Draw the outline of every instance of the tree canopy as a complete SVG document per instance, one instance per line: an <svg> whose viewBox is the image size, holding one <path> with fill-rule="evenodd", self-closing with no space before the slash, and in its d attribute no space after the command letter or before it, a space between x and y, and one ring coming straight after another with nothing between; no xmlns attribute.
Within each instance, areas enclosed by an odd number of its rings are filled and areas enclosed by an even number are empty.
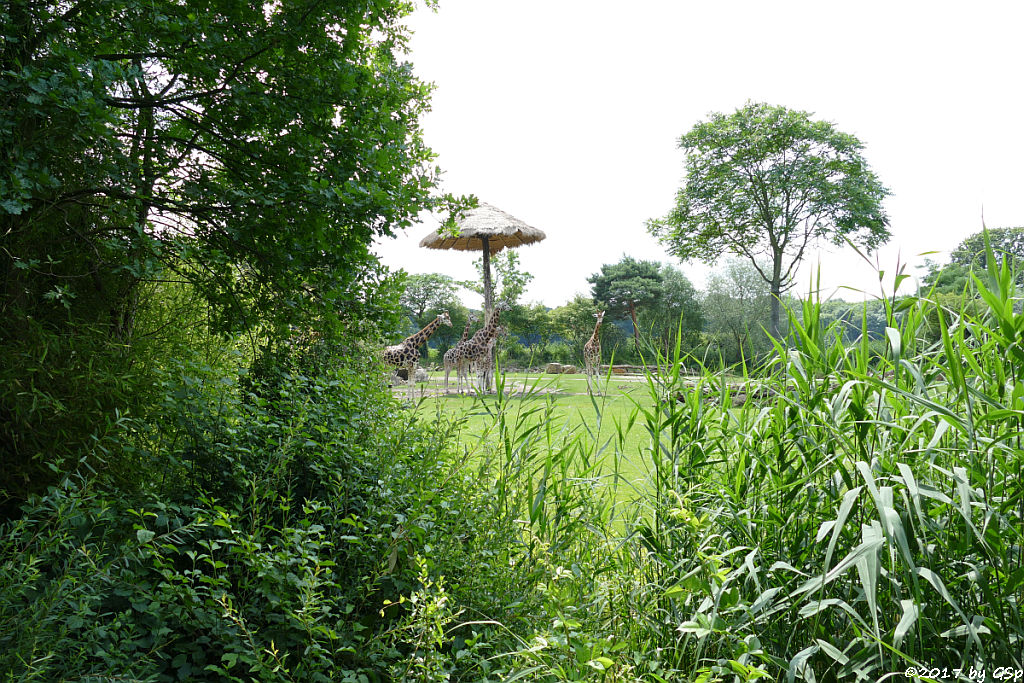
<svg viewBox="0 0 1024 683"><path fill-rule="evenodd" d="M494 304L503 302L512 307L517 306L527 286L534 278L532 274L522 269L520 262L519 254L513 249L504 249L491 258L490 262L493 272ZM483 280L484 276L483 258L474 260L473 264L479 276L479 280L460 282L462 286L483 296L484 292Z"/></svg>
<svg viewBox="0 0 1024 683"><path fill-rule="evenodd" d="M714 113L679 139L679 147L685 150L687 171L684 186L677 192L675 208L664 218L648 221L648 230L682 260L699 259L712 264L726 251L741 255L753 263L772 294L771 329L774 335L779 334L780 296L789 286L809 246L822 239L839 245L847 240L870 251L889 239L888 219L881 202L889 193L868 166L861 153L864 145L854 136L837 130L832 123L812 120L810 113L759 103L749 103L732 114Z"/></svg>
<svg viewBox="0 0 1024 683"><path fill-rule="evenodd" d="M408 32L401 22L412 6L390 0L260 3L99 1L47 3L14 0L0 9L0 385L0 497L44 489L56 471L50 465L82 445L111 415L143 413L157 383L151 374L170 357L162 343L177 334L179 349L197 345L213 332L227 340L244 329L251 354L257 344L282 347L301 329L366 337L396 319L397 282L368 250L372 240L409 226L421 210L460 204L438 194L434 156L422 140L419 118L429 105L430 86L417 79L404 56Z"/></svg>
<svg viewBox="0 0 1024 683"><path fill-rule="evenodd" d="M160 266L197 286L214 307L217 322L223 329L237 329L270 318L293 318L313 302L344 313L360 305L358 282L377 266L367 248L373 237L393 234L435 203L433 155L422 140L418 117L427 108L429 89L401 58L408 34L399 19L410 9L402 3L376 1L272 4L146 3L103 0L91 3L12 3L5 18L0 63L4 78L0 94L0 228L5 236L4 271L8 297L20 302L42 295L69 302L101 290L126 326L135 282L152 277Z"/></svg>
<svg viewBox="0 0 1024 683"><path fill-rule="evenodd" d="M555 333L563 337L574 347L581 347L592 334L595 324L594 314L598 311L592 299L578 294L574 298L563 305L551 311L552 325Z"/></svg>
<svg viewBox="0 0 1024 683"><path fill-rule="evenodd" d="M938 293L961 294L970 287L972 271L980 275L986 271L988 262L985 238L987 232L989 243L998 264L1009 263L1014 272L1018 284L1024 283L1024 227L1011 227L1009 228L984 229L964 238L950 254L950 262L946 264L937 263L930 260L926 261L927 272L922 278L922 288L926 291L933 290Z"/></svg>
<svg viewBox="0 0 1024 683"><path fill-rule="evenodd" d="M439 273L409 274L405 279L405 288L400 299L401 303L416 322L420 324L425 313L429 311L442 311L459 305L457 294L459 285L451 276Z"/></svg>
<svg viewBox="0 0 1024 683"><path fill-rule="evenodd" d="M1013 265L1018 266L1024 263L1024 227L1011 227L979 231L964 239L951 253L951 263L977 270L984 270L987 266L987 258L985 236L987 232L989 242L995 257L1001 264L1008 258Z"/></svg>
<svg viewBox="0 0 1024 683"><path fill-rule="evenodd" d="M592 293L596 306L605 308L614 320L628 315L633 323L635 343L638 343L637 308L651 307L661 300L664 292L662 272L659 263L652 261L641 261L628 256L624 256L618 263L602 265L601 271L590 276L588 280L592 286Z"/></svg>
<svg viewBox="0 0 1024 683"><path fill-rule="evenodd" d="M659 267L662 278L662 293L657 305L642 308L638 320L641 328L651 333L652 338L659 346L666 357L671 357L677 335L681 331L685 343L684 350L689 350L697 341L704 326L705 318L696 290L691 282L681 270L669 264L664 264Z"/></svg>

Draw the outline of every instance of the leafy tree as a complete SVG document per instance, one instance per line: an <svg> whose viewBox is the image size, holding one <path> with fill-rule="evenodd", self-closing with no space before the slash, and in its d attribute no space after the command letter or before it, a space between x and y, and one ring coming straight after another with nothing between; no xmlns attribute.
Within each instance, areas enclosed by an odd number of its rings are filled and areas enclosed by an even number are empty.
<svg viewBox="0 0 1024 683"><path fill-rule="evenodd" d="M862 143L854 136L838 131L830 122L812 121L808 113L760 103L749 103L729 116L716 112L680 138L679 145L686 153L687 174L684 186L677 192L675 209L663 218L647 222L649 231L667 245L672 254L685 260L697 258L712 264L726 251L746 257L756 268L772 294L770 332L779 336L781 294L788 289L807 248L821 239L838 244L848 241L871 251L889 238L888 221L881 202L889 193L861 157Z"/></svg>
<svg viewBox="0 0 1024 683"><path fill-rule="evenodd" d="M675 337L681 326L684 344L690 348L697 342L704 325L704 314L696 289L682 271L669 264L665 264L661 266L662 284L662 297L658 306L647 307L638 318L642 328L650 331L666 356L670 354L674 345Z"/></svg>
<svg viewBox="0 0 1024 683"><path fill-rule="evenodd" d="M847 342L854 342L862 333L866 324L868 337L873 340L885 339L885 327L890 326L884 301L877 299L872 299L862 302L850 302L839 299L821 302L820 319L823 327L827 327L835 321L839 321L843 331L844 337Z"/></svg>
<svg viewBox="0 0 1024 683"><path fill-rule="evenodd" d="M493 271L492 280L495 296L494 303L504 302L513 308L519 305L519 300L522 296L526 287L535 277L531 274L522 270L518 253L512 249L505 249L491 258L490 263ZM483 281L483 263L482 258L474 261L474 266L478 274L478 279L474 281L460 282L461 285L483 296L484 292Z"/></svg>
<svg viewBox="0 0 1024 683"><path fill-rule="evenodd" d="M410 274L405 279L405 289L401 297L400 302L416 323L421 323L425 313L429 311L442 311L458 305L458 283L450 276L438 273Z"/></svg>
<svg viewBox="0 0 1024 683"><path fill-rule="evenodd" d="M0 221L11 245L5 266L39 264L33 288L65 300L99 284L89 273L90 266L102 276L111 270L133 274L110 298L120 294L120 309L130 308L132 282L150 277L159 263L198 286L214 305L218 324L229 330L309 309L304 303L329 302L343 312L361 303L349 296L360 273L372 260L367 250L371 239L410 226L418 211L433 206L433 155L422 141L418 119L427 106L429 90L400 58L407 37L399 18L409 9L403 3L353 2L217 6L196 2L150 4L107 0L89 4L13 3L3 42L0 138L4 151ZM91 256L93 263L60 263L86 276L78 280L45 264L48 250L34 239L42 227ZM18 292L26 272L19 271L7 293Z"/></svg>
<svg viewBox="0 0 1024 683"><path fill-rule="evenodd" d="M592 334L595 324L594 315L598 310L592 299L577 294L572 300L550 312L553 332L563 338L574 347L579 347L580 354L582 354L582 346Z"/></svg>
<svg viewBox="0 0 1024 683"><path fill-rule="evenodd" d="M543 347L547 345L553 332L553 325L549 309L540 303L536 302L529 305L516 306L502 317L508 327L510 334L520 338L526 346L538 346Z"/></svg>
<svg viewBox="0 0 1024 683"><path fill-rule="evenodd" d="M403 58L408 33L400 22L411 6L392 0L266 4L101 0L95 2L43 3L15 0L0 11L0 254L0 488L17 498L53 479L48 463L88 442L88 433L154 385L139 373L138 319L158 281L185 286L210 310L180 318L227 335L246 330L255 338L282 341L291 334L289 323L368 334L373 321L392 316L391 278L368 250L371 240L409 226L420 211L449 201L437 195L433 154L423 142L418 118L428 105L430 87L419 81Z"/></svg>
<svg viewBox="0 0 1024 683"><path fill-rule="evenodd" d="M986 271L988 262L985 244L985 229L964 239L951 253L948 265L926 260L926 272L922 279L922 292L961 294L972 289L970 275L972 271L981 276ZM1018 285L1024 284L1024 228L999 228L987 231L993 253L1000 265L1008 260L1014 272Z"/></svg>
<svg viewBox="0 0 1024 683"><path fill-rule="evenodd" d="M997 260L1002 263L1008 258L1017 271L1021 270L1020 265L1024 263L1024 228L1001 228L979 231L964 239L951 253L951 263L978 271L983 271L987 266L985 235L986 231L993 252Z"/></svg>
<svg viewBox="0 0 1024 683"><path fill-rule="evenodd" d="M653 307L659 303L664 293L663 277L659 264L653 261L640 261L625 255L618 263L603 265L600 273L593 274L587 279L592 285L592 294L596 305L605 308L613 319L622 318L628 314L633 324L634 342L639 347L637 308Z"/></svg>
<svg viewBox="0 0 1024 683"><path fill-rule="evenodd" d="M970 288L970 279L971 267L955 263L942 264L928 259L925 263L926 272L921 280L921 293L926 294L932 291L945 294L962 294Z"/></svg>
<svg viewBox="0 0 1024 683"><path fill-rule="evenodd" d="M770 323L771 307L768 289L758 269L744 259L727 259L721 269L710 275L702 299L708 333L715 342L725 362L731 364L754 359L772 347L764 331Z"/></svg>
<svg viewBox="0 0 1024 683"><path fill-rule="evenodd" d="M400 302L408 315L409 327L401 332L400 336L405 336L425 326L439 314L444 311L448 311L452 323L451 327L442 326L435 331L428 343L421 348L422 357L427 357L431 346L446 351L461 335L469 312L460 302L458 296L459 284L450 276L440 273L409 274L405 278L405 289L400 298Z"/></svg>

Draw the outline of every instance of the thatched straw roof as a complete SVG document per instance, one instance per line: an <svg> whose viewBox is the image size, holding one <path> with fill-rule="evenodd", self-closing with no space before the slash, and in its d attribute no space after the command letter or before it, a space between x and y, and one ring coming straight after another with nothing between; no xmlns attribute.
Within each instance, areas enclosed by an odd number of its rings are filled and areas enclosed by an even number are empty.
<svg viewBox="0 0 1024 683"><path fill-rule="evenodd" d="M494 254L507 247L516 247L540 241L546 238L545 233L502 211L488 204L480 203L478 207L467 212L461 220L457 221L460 231L458 236L443 236L435 232L422 239L419 246L434 249L449 249L479 251L483 250L483 237L487 238L490 255Z"/></svg>

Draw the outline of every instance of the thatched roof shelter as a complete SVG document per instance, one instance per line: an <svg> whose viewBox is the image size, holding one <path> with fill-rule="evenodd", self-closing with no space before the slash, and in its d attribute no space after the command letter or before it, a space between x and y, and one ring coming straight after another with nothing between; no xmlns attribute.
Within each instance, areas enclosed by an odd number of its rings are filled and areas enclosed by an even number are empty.
<svg viewBox="0 0 1024 683"><path fill-rule="evenodd" d="M447 249L483 252L485 303L485 310L489 312L493 309L490 272L490 256L506 248L513 248L543 240L546 236L544 232L486 203L480 203L477 208L469 210L456 222L460 233L456 236L441 235L438 230L421 240L420 246L433 249Z"/></svg>
<svg viewBox="0 0 1024 683"><path fill-rule="evenodd" d="M544 232L487 203L480 203L477 208L467 211L462 219L456 222L461 232L456 236L443 236L436 231L420 241L420 246L425 248L482 251L485 240L488 244L490 256L507 247L513 248L543 240L546 236Z"/></svg>

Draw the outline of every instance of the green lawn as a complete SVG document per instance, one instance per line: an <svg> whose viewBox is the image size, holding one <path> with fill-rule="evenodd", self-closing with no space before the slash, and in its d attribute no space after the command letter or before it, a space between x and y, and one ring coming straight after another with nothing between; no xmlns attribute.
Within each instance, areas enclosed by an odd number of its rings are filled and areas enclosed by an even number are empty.
<svg viewBox="0 0 1024 683"><path fill-rule="evenodd" d="M579 436L586 444L585 453L597 452L600 461L594 472L609 482L617 472L619 484L642 486L648 471L644 455L649 450L650 438L638 409L651 407L653 400L647 381L639 376L615 376L601 379L602 395L590 396L584 375L549 375L533 373L507 373L502 386L503 396L455 395L453 381L448 395L443 394L443 374L432 373L431 381L421 386L415 409L427 419L447 418L459 420L459 447L473 457L479 457L495 445L498 413L503 410L505 423L521 434L544 423L544 434L535 436L566 443ZM590 448L596 441L598 448Z"/></svg>

